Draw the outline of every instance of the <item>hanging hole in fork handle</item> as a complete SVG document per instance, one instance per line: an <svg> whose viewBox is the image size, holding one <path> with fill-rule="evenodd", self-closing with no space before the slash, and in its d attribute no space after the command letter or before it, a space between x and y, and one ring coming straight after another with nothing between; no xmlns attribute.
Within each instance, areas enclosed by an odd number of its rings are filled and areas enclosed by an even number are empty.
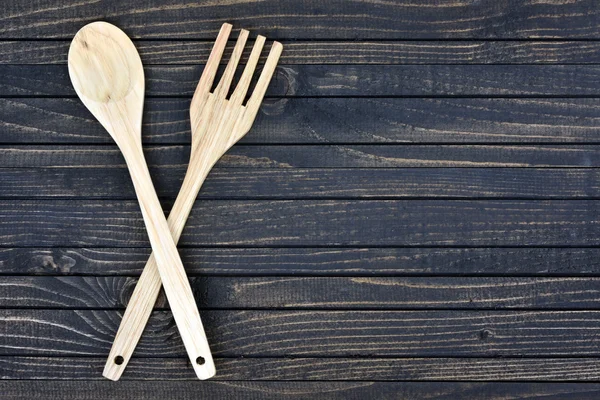
<svg viewBox="0 0 600 400"><path fill-rule="evenodd" d="M114 359L114 363L117 365L122 365L124 361L124 358L121 356L116 356Z"/></svg>
<svg viewBox="0 0 600 400"><path fill-rule="evenodd" d="M200 356L196 358L196 363L199 365L204 365L206 361L203 357Z"/></svg>

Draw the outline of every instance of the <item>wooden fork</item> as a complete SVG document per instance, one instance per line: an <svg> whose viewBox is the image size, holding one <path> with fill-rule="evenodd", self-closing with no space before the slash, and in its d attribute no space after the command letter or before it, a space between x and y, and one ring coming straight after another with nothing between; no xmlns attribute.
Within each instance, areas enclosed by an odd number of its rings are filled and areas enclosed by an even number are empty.
<svg viewBox="0 0 600 400"><path fill-rule="evenodd" d="M244 48L249 32L245 30L241 30L232 54L221 79L215 89L211 90L232 26L224 23L220 31L192 99L190 110L192 141L189 165L182 186L168 218L168 223L174 242L178 241L201 186L212 167L225 152L248 132L254 121L282 51L282 45L278 42L274 42L254 90L247 103L242 105L248 90L266 38L258 35L247 64L231 97L227 100L227 95ZM102 375L113 380L118 380L125 368L148 320L161 288L161 281L154 256L151 255L133 293L117 333ZM199 358L197 362L201 364L205 361Z"/></svg>

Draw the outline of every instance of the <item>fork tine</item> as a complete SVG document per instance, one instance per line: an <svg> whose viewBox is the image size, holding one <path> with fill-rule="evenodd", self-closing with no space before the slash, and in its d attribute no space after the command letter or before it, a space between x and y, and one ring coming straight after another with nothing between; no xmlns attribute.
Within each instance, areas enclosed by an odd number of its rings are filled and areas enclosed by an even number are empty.
<svg viewBox="0 0 600 400"><path fill-rule="evenodd" d="M249 88L254 72L259 60L266 38L263 36L259 35L256 40L255 44L249 57L248 62L238 83L238 84L229 101L238 105L242 103Z"/></svg>
<svg viewBox="0 0 600 400"><path fill-rule="evenodd" d="M224 72L222 77L214 91L214 94L218 97L222 97L226 96L230 87L239 61L243 52L244 47L249 34L249 31L242 29L240 33L235 46L233 52Z"/></svg>
<svg viewBox="0 0 600 400"><path fill-rule="evenodd" d="M196 89L195 93L202 92L209 92L213 83L229 36L232 28L232 24L224 23L221 28L213 47L209 57Z"/></svg>
<svg viewBox="0 0 600 400"><path fill-rule="evenodd" d="M279 42L274 42L272 46L265 64L254 90L246 106L249 111L256 113L266 92L269 83L273 75L283 48L282 44Z"/></svg>

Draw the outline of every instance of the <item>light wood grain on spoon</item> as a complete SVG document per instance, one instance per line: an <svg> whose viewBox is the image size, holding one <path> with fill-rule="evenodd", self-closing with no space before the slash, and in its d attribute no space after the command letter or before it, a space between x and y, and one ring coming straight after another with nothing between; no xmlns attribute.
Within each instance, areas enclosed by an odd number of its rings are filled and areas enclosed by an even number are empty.
<svg viewBox="0 0 600 400"><path fill-rule="evenodd" d="M104 22L95 22L85 26L76 35L71 44L68 63L71 80L80 99L114 139L123 154L132 178L156 262L157 272L163 285L176 323L197 376L201 379L207 379L215 375L215 368L198 310L185 272L149 174L142 150L141 128L144 94L144 75L141 60L131 40L119 28ZM133 350L122 354L115 364L126 364ZM110 379L116 379L110 371L105 370L104 375ZM135 306L135 298L129 306Z"/></svg>

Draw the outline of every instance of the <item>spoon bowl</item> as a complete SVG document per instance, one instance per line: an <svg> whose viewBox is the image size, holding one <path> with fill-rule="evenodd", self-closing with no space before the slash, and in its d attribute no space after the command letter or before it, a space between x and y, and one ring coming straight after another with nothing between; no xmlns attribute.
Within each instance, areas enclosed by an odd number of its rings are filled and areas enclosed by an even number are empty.
<svg viewBox="0 0 600 400"><path fill-rule="evenodd" d="M141 146L141 127L144 97L144 73L142 63L134 44L122 30L106 22L95 22L85 26L78 31L71 44L68 56L68 69L73 86L80 99L110 134L119 146L130 143L131 135ZM127 126L115 125L115 121L123 121Z"/></svg>

